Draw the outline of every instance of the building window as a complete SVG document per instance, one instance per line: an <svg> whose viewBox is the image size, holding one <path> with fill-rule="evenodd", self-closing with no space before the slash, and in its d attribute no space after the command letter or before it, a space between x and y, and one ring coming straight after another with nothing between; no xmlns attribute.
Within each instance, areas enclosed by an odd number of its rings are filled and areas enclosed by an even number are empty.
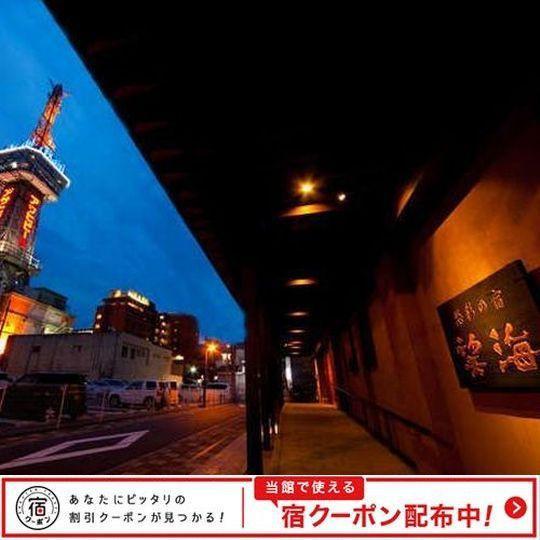
<svg viewBox="0 0 540 540"><path fill-rule="evenodd" d="M130 358L133 359L135 358L135 349L133 348L131 348L130 353Z"/></svg>
<svg viewBox="0 0 540 540"><path fill-rule="evenodd" d="M127 358L128 354L128 349L126 345L122 346L122 350L121 355L123 358Z"/></svg>
<svg viewBox="0 0 540 540"><path fill-rule="evenodd" d="M41 346L39 345L35 345L31 347L31 353L39 353L41 350Z"/></svg>

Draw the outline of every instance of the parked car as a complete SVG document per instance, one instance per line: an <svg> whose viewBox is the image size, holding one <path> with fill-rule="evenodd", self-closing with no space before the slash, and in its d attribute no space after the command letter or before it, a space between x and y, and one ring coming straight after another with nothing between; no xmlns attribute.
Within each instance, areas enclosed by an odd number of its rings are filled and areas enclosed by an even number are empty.
<svg viewBox="0 0 540 540"><path fill-rule="evenodd" d="M215 404L220 403L224 403L230 400L231 394L230 386L228 383L221 381L212 381L207 383L206 390L206 395L207 403L211 403Z"/></svg>
<svg viewBox="0 0 540 540"><path fill-rule="evenodd" d="M165 400L167 405L174 405L172 406L178 405L179 401L179 386L177 381L171 380L163 381L165 394Z"/></svg>
<svg viewBox="0 0 540 540"><path fill-rule="evenodd" d="M71 419L75 419L86 411L86 389L84 376L76 373L59 373L39 372L24 375L8 387L4 401L2 415L11 418L21 418L39 420L45 420L59 414L65 388L65 393L62 414L68 415Z"/></svg>
<svg viewBox="0 0 540 540"><path fill-rule="evenodd" d="M142 406L149 410L162 407L166 404L165 389L164 382L155 380L138 380L132 382L118 393L122 405L135 406Z"/></svg>
<svg viewBox="0 0 540 540"><path fill-rule="evenodd" d="M207 390L220 390L225 392L229 392L230 388L229 384L225 382L217 381L215 382L209 382L207 385Z"/></svg>
<svg viewBox="0 0 540 540"><path fill-rule="evenodd" d="M179 399L183 404L198 403L202 396L202 390L201 386L196 383L191 383L181 383L179 391Z"/></svg>
<svg viewBox="0 0 540 540"><path fill-rule="evenodd" d="M197 389L201 388L201 385L195 382L183 382L180 386L181 389Z"/></svg>
<svg viewBox="0 0 540 540"><path fill-rule="evenodd" d="M121 403L119 392L129 385L128 381L121 379L116 379L106 378L92 381L87 384L87 398L99 404L100 404L105 394L106 405L113 407L119 407Z"/></svg>
<svg viewBox="0 0 540 540"><path fill-rule="evenodd" d="M0 392L1 392L7 388L12 382L12 380L7 373L4 372L0 372Z"/></svg>

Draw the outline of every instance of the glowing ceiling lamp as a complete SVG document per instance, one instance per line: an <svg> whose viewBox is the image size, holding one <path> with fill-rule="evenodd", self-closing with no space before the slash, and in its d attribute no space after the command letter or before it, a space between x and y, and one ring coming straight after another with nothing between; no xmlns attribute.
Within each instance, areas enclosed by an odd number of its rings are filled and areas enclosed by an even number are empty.
<svg viewBox="0 0 540 540"><path fill-rule="evenodd" d="M299 183L298 187L298 191L302 197L307 197L311 196L315 193L316 189L316 184L311 180L304 180Z"/></svg>
<svg viewBox="0 0 540 540"><path fill-rule="evenodd" d="M300 286L308 286L313 285L317 283L316 279L312 278L298 278L296 279L292 279L287 282L287 286L291 286L295 287Z"/></svg>

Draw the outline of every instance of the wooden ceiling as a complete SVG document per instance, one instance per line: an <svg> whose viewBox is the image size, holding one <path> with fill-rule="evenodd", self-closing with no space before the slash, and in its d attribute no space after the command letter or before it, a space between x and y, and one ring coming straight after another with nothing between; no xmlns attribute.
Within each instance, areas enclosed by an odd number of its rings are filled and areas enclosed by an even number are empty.
<svg viewBox="0 0 540 540"><path fill-rule="evenodd" d="M428 163L445 163L448 182L462 173L480 140L497 126L527 84L519 71L507 66L489 64L452 46L445 55L432 55L432 44L420 40L412 46L406 32L394 35L394 41L343 14L325 14L316 20L304 12L304 19L287 12L259 14L206 7L197 13L172 8L174 2L119 2L46 0L46 3L125 125L159 180L237 300L245 306L242 275L246 267L255 268L268 309L286 341L290 328L306 330L302 342L312 348L320 331L363 289L368 289L371 264L395 233L395 204L404 186ZM310 203L330 211L290 216L296 206ZM298 193L299 182L308 179L317 184L313 195L304 198ZM311 276L318 281L315 286L287 287L287 280ZM289 317L287 312L308 311L309 317Z"/></svg>

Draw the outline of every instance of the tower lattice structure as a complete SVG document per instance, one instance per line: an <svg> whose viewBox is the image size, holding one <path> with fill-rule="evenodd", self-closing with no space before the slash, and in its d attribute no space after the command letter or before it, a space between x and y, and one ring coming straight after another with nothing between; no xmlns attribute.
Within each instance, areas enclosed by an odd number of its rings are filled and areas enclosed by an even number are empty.
<svg viewBox="0 0 540 540"><path fill-rule="evenodd" d="M41 265L35 255L35 244L40 215L43 204L57 200L60 194L70 183L63 166L54 157L55 145L52 134L52 129L60 111L64 94L62 85L54 85L36 126L29 139L21 145L0 150L0 293L18 289L28 284L30 277L38 273Z"/></svg>

